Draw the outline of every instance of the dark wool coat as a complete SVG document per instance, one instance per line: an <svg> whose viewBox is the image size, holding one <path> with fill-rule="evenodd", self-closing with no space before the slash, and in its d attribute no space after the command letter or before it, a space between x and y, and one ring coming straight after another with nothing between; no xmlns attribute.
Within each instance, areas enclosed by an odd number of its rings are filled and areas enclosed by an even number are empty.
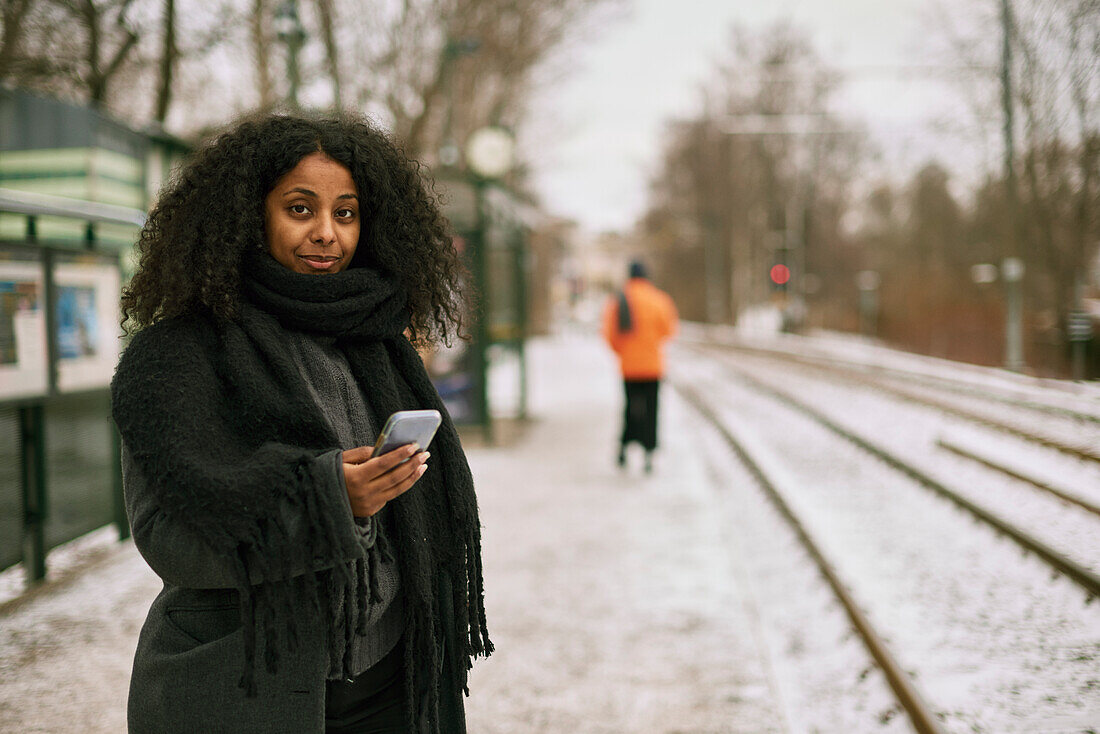
<svg viewBox="0 0 1100 734"><path fill-rule="evenodd" d="M239 597L231 562L161 510L126 446L123 457L125 501L135 544L149 565L164 580L164 588L153 603L140 634L131 681L128 713L130 734L319 734L324 731L325 682L330 663L324 618L304 593L293 601L298 643L293 651L281 649L277 673L259 672L257 697L247 697L240 686L241 671L246 667ZM343 558L327 559L328 564L351 562L364 555L342 482L339 450L318 455L307 473L315 479L316 507L333 519L332 526L341 537L330 538L330 547L342 549ZM462 684L466 672L454 670L456 656L440 650L441 673L438 677L440 731L449 734L465 733ZM439 640L460 639L451 616L452 582L445 572L439 581L438 597L446 607L439 622L443 626ZM288 543L309 548L308 529L288 507ZM210 369L200 365L203 349L188 351L194 362L175 365L180 371ZM256 660L265 658L265 640L261 634L256 641ZM172 373L163 375L163 389L172 390ZM197 413L202 413L203 395L193 395ZM196 319L190 328L198 328L204 321ZM177 337L195 336L184 331L177 332ZM318 561L314 570L321 570L327 564ZM142 399L156 401L156 394Z"/></svg>
<svg viewBox="0 0 1100 734"><path fill-rule="evenodd" d="M130 688L128 720L130 734L192 734L196 732L229 733L324 732L325 679L329 663L323 620L303 599L297 609L299 644L295 653L283 657L276 675L264 678L257 697L248 699L237 683L244 664L239 600L233 576L224 557L217 556L177 524L166 522L143 489L143 478L124 450L124 480L126 504L135 543L150 567L164 580L164 587L151 607L139 638ZM341 486L317 487L330 509L340 517L335 525L348 533L347 548L354 548L356 530Z"/></svg>

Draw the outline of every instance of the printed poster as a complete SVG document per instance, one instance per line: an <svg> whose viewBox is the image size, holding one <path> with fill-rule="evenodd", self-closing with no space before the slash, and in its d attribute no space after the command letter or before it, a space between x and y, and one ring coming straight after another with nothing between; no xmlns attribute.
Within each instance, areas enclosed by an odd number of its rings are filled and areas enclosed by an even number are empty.
<svg viewBox="0 0 1100 734"><path fill-rule="evenodd" d="M48 393L48 358L43 265L37 253L11 248L0 248L0 400L20 399L42 397Z"/></svg>
<svg viewBox="0 0 1100 734"><path fill-rule="evenodd" d="M54 315L56 322L56 350L58 362L58 391L69 392L108 387L120 353L120 296L121 280L117 261L102 259L91 256L58 257L54 272L56 296Z"/></svg>

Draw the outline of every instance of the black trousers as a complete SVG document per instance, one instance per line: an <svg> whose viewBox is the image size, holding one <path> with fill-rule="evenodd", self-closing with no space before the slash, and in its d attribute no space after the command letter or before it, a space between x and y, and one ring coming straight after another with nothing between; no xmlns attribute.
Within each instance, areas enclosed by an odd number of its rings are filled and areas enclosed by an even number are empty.
<svg viewBox="0 0 1100 734"><path fill-rule="evenodd" d="M657 426L659 381L655 380L641 381L624 379L625 405L621 444L624 448L629 442L639 442L648 453L657 447Z"/></svg>
<svg viewBox="0 0 1100 734"><path fill-rule="evenodd" d="M402 640L379 662L349 682L343 680L326 682L326 710L325 714L326 734L407 734L411 731L408 721L404 675L404 645Z"/></svg>

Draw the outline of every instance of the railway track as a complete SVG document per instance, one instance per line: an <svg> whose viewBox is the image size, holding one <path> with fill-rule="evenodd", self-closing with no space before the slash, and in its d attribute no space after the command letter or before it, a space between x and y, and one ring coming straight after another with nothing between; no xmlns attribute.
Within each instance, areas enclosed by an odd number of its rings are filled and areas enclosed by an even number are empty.
<svg viewBox="0 0 1100 734"><path fill-rule="evenodd" d="M871 440L852 431L790 394L765 383L746 373L727 364L723 367L743 383L806 416L816 423L858 447L914 481L964 510L980 521L1016 543L1023 549L1036 555L1057 572L1065 575L1085 590L1087 602L1100 595L1100 575L1069 558L1030 533L1008 522L989 509L978 504L937 480L921 469Z"/></svg>
<svg viewBox="0 0 1100 734"><path fill-rule="evenodd" d="M1095 515L1100 516L1100 506L1090 502L1075 494L1054 486L1049 483L1018 470L1007 466L946 439L941 438L937 440L937 445L946 450L1000 473L1022 482L1026 483L1038 490L1045 492L1067 503L1075 505Z"/></svg>
<svg viewBox="0 0 1100 734"><path fill-rule="evenodd" d="M1095 643L1079 643L1095 638L1095 604L1072 613L1082 589L1087 603L1100 594L1100 581L1086 552L1075 561L1020 528L1031 527L1018 512L1010 523L979 504L985 493L967 499L943 485L956 477L994 476L976 466L962 473L961 459L942 482L806 405L794 405L763 381L731 377L727 359L696 359L673 372L669 383L705 420L711 443L722 442L736 455L725 459L728 473L714 476L758 485L777 522L789 526L792 541L802 546L819 576L843 610L847 622L883 677L882 694L896 698L894 713L906 716L915 731L1004 731L1005 719L981 713L982 704L962 703L944 682L978 661L1007 670L1031 670L1063 659L1048 657L1048 642L1076 651L1068 667L1055 666L1032 695L1041 696L1075 681L1091 691L1094 676L1083 670L1095 656ZM944 665L942 645L961 643L964 648L984 651L980 656ZM1080 498L1060 497L1060 512L1086 530L1096 518L1064 505ZM1060 605L1042 604L1044 617L991 611L1031 608L1056 588ZM987 710L1003 710L995 685L975 688ZM1084 629L1083 636L1055 644L1040 629ZM880 396L851 407L855 417L867 410L888 410L889 400ZM960 513L948 511L944 499L995 532L970 532ZM798 634L786 619L776 629L787 629L775 650L797 644ZM1011 497L1030 493L1015 477L999 480ZM1044 703L1014 713L1035 726ZM893 453L906 457L911 438L893 439ZM842 390L824 401L824 407L849 406ZM1015 564L1009 545L1020 545L1031 559ZM767 383L785 383L783 373L761 372ZM916 584L890 581L890 573L922 579ZM935 435L922 429L907 432L933 444ZM759 570L768 575L775 562L764 561ZM832 476L820 475L823 456ZM926 684L935 708L919 689ZM885 424L909 420L906 412ZM1001 559L993 564L976 560L984 557ZM884 528L868 534L868 523ZM773 608L782 621L784 605ZM833 670L842 680L844 667ZM750 419L752 432L741 423Z"/></svg>
<svg viewBox="0 0 1100 734"><path fill-rule="evenodd" d="M817 543L785 499L782 490L745 446L745 441L737 436L691 388L677 382L671 382L673 386L688 403L706 419L728 444L787 523L815 563L839 601L868 652L881 669L896 697L918 734L945 734L945 730L910 677L895 658L882 636L875 629L831 563L825 556Z"/></svg>
<svg viewBox="0 0 1100 734"><path fill-rule="evenodd" d="M724 343L714 343L688 338L680 342L689 349L707 351L744 352L768 359L801 365L846 381L870 387L899 399L932 408L984 427L993 429L1083 460L1100 463L1100 446L1084 440L1069 440L1065 434L1085 435L1100 429L1100 417L1092 413L1010 397L991 391L887 368L877 367L872 370L864 366L845 364L841 360L806 356L778 350ZM955 398L935 396L936 391L962 396L972 401L995 403L1034 415L1060 420L1065 427L1057 432L1043 432L1035 429L1030 420L1022 418L1009 420L978 409L963 407ZM897 385L895 381L904 381L905 386Z"/></svg>

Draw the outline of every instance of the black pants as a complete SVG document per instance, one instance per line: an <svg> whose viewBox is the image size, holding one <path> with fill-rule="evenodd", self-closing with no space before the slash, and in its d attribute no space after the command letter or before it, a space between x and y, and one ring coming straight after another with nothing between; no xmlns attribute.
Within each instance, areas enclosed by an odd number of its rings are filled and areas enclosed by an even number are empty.
<svg viewBox="0 0 1100 734"><path fill-rule="evenodd" d="M659 380L644 381L624 380L625 398L624 422L621 443L624 448L630 441L639 442L648 453L657 447L657 425Z"/></svg>
<svg viewBox="0 0 1100 734"><path fill-rule="evenodd" d="M380 661L350 682L344 681L326 681L326 709L325 714L326 734L410 734L408 718L404 677L404 646L402 640Z"/></svg>

